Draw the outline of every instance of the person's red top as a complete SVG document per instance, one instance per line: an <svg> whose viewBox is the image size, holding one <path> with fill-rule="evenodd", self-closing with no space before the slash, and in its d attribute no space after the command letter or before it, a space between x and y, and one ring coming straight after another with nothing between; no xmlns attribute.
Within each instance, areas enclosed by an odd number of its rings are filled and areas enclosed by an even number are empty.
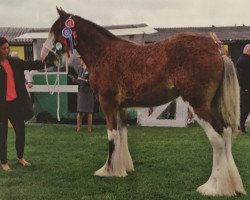
<svg viewBox="0 0 250 200"><path fill-rule="evenodd" d="M17 96L16 91L14 78L13 71L8 60L6 59L2 61L1 60L1 64L5 70L7 75L7 84L6 99L7 101L11 101L15 99L16 99Z"/></svg>

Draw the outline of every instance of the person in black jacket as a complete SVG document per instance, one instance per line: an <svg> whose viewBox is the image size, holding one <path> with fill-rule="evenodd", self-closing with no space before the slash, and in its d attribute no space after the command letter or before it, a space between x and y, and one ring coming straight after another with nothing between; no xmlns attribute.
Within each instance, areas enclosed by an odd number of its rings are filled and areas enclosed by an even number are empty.
<svg viewBox="0 0 250 200"><path fill-rule="evenodd" d="M243 131L241 132L246 133L246 129L245 124L247 118L250 112L250 44L248 44L244 47L243 52L243 53L239 58L236 64L236 65L238 76L240 87L240 110L241 114L240 119L240 131Z"/></svg>
<svg viewBox="0 0 250 200"><path fill-rule="evenodd" d="M44 67L44 63L40 61L25 61L18 58L12 57L9 56L9 44L6 38L0 36L0 154L1 166L4 171L12 171L7 161L7 142L8 124L8 120L10 121L14 129L16 136L16 141L15 145L17 154L17 161L19 165L26 166L31 166L31 164L24 159L25 133L25 120L27 120L33 116L33 112L32 105L29 98L25 85L24 70L31 69L41 69Z"/></svg>

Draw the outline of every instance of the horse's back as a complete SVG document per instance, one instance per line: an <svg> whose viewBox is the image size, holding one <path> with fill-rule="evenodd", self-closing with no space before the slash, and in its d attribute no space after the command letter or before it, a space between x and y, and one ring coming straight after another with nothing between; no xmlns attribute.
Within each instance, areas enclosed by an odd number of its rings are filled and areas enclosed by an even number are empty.
<svg viewBox="0 0 250 200"><path fill-rule="evenodd" d="M169 39L168 44L167 51L168 59L167 68L171 77L171 79L183 99L189 101L192 105L203 103L206 99L207 103L211 103L211 102L220 84L221 79L223 71L223 60L218 49L218 47L211 38L204 36L196 34L188 34L184 33L182 34L178 34Z"/></svg>

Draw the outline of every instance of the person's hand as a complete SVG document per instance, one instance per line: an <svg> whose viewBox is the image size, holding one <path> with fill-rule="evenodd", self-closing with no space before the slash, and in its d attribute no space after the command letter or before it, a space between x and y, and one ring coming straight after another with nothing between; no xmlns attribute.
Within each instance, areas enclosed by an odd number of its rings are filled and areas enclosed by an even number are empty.
<svg viewBox="0 0 250 200"><path fill-rule="evenodd" d="M33 86L34 85L30 82L27 82L27 84L28 88L32 88Z"/></svg>
<svg viewBox="0 0 250 200"><path fill-rule="evenodd" d="M46 64L47 68L50 67L56 66L55 65L55 64L53 56L51 57L46 58L46 60L41 62L45 63L43 64Z"/></svg>
<svg viewBox="0 0 250 200"><path fill-rule="evenodd" d="M81 77L77 77L77 80L81 81L88 82L88 79L85 79Z"/></svg>
<svg viewBox="0 0 250 200"><path fill-rule="evenodd" d="M80 82L77 78L73 77L75 78L72 78L72 82L78 84L80 84Z"/></svg>
<svg viewBox="0 0 250 200"><path fill-rule="evenodd" d="M83 81L85 80L81 77L77 77L77 80Z"/></svg>

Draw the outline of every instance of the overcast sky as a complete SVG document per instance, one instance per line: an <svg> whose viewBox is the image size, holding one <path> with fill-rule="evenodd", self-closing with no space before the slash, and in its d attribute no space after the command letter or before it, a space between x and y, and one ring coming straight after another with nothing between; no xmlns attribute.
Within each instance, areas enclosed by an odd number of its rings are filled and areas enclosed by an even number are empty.
<svg viewBox="0 0 250 200"><path fill-rule="evenodd" d="M154 28L161 27L192 27L213 26L211 25L219 26L250 25L250 0L38 0L0 0L0 27L50 27L57 18L56 6L61 7L66 11L70 13L75 14L92 21L100 25L111 25L132 24L145 23Z"/></svg>

